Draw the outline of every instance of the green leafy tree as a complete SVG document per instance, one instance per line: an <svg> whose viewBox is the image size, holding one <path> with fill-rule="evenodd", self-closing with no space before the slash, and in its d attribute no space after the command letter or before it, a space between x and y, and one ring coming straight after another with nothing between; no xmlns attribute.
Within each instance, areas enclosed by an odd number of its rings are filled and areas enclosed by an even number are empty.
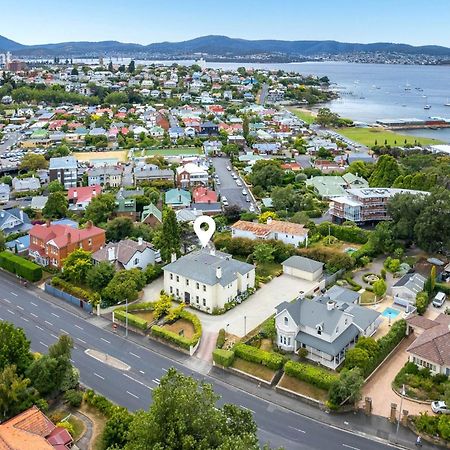
<svg viewBox="0 0 450 450"><path fill-rule="evenodd" d="M82 249L77 249L70 253L68 257L63 260L63 272L64 278L76 283L82 283L86 280L86 276L93 267L93 263L91 253Z"/></svg>
<svg viewBox="0 0 450 450"><path fill-rule="evenodd" d="M161 254L161 258L165 261L170 260L171 254L176 253L178 257L180 254L180 232L178 224L176 218L175 211L169 208L165 208L163 212L163 224L161 232L158 241L157 246L160 250Z"/></svg>
<svg viewBox="0 0 450 450"><path fill-rule="evenodd" d="M24 378L16 372L16 365L10 365L0 370L0 420L5 420L16 415L31 406L37 400L38 396L37 391L30 387L30 379Z"/></svg>
<svg viewBox="0 0 450 450"><path fill-rule="evenodd" d="M355 347L350 349L346 352L345 364L345 368L352 369L355 367L361 369L362 373L366 373L369 367L370 362L370 358L369 354L366 349L362 348Z"/></svg>
<svg viewBox="0 0 450 450"><path fill-rule="evenodd" d="M176 450L183 449L187 450L238 449L254 450L259 449L255 423L250 412L231 405L217 409L216 403L219 398L213 391L211 385L199 382L178 372L174 369L170 369L168 373L162 378L159 387L153 391L153 402L148 412L138 412L130 426L128 436L128 442L125 447L126 450L140 450L155 449Z"/></svg>
<svg viewBox="0 0 450 450"><path fill-rule="evenodd" d="M57 180L53 180L48 184L48 188L47 188L49 193L61 192L64 191L64 186Z"/></svg>
<svg viewBox="0 0 450 450"><path fill-rule="evenodd" d="M107 421L102 436L103 446L106 450L114 447L112 446L117 446L117 448L122 448L128 441L128 436L127 438L129 427L133 420L133 415L124 408L120 407L114 407L114 409Z"/></svg>
<svg viewBox="0 0 450 450"><path fill-rule="evenodd" d="M261 160L256 162L253 166L252 171L250 178L251 183L255 186L259 186L264 189L268 190L275 186L280 186L283 184L283 180L284 172L281 168L281 163L276 160Z"/></svg>
<svg viewBox="0 0 450 450"><path fill-rule="evenodd" d="M107 261L103 261L94 265L87 273L86 278L86 282L89 287L94 291L99 292L107 286L114 276L115 270L113 266Z"/></svg>
<svg viewBox="0 0 450 450"><path fill-rule="evenodd" d="M29 152L24 155L20 164L20 170L34 171L47 168L48 163L44 156L31 152Z"/></svg>
<svg viewBox="0 0 450 450"><path fill-rule="evenodd" d="M258 222L261 223L267 223L267 222L269 218L273 220L279 219L276 213L272 211L267 211L263 213L258 217Z"/></svg>
<svg viewBox="0 0 450 450"><path fill-rule="evenodd" d="M255 251L253 253L254 258L258 263L271 262L275 259L273 254L275 249L271 246L272 245L261 243L263 244L259 244L255 247Z"/></svg>
<svg viewBox="0 0 450 450"><path fill-rule="evenodd" d="M373 172L370 177L369 182L370 187L391 187L396 179L400 174L400 169L398 164L394 157L387 155L381 155L376 164Z"/></svg>
<svg viewBox="0 0 450 450"><path fill-rule="evenodd" d="M415 225L418 219L418 218L425 206L426 201L424 197L419 195L405 194L398 194L391 198L388 204L388 213L392 219L392 230L396 238L402 239L415 240Z"/></svg>
<svg viewBox="0 0 450 450"><path fill-rule="evenodd" d="M127 69L129 73L134 74L136 70L135 63L135 61L133 60L131 60L128 66L128 69Z"/></svg>
<svg viewBox="0 0 450 450"><path fill-rule="evenodd" d="M146 278L145 273L138 269L132 269L130 270L124 270L117 272L102 292L102 297L105 302L110 305L125 301L127 298L129 302L136 300L138 297L138 292L146 285Z"/></svg>
<svg viewBox="0 0 450 450"><path fill-rule="evenodd" d="M116 217L108 222L106 226L106 240L111 241L117 242L126 238L132 235L133 229L133 221L128 217Z"/></svg>
<svg viewBox="0 0 450 450"><path fill-rule="evenodd" d="M107 222L107 221L115 209L115 199L114 195L109 193L105 193L94 197L86 208L85 215L85 219L91 221L96 225Z"/></svg>
<svg viewBox="0 0 450 450"><path fill-rule="evenodd" d="M32 356L30 352L30 341L28 341L22 328L17 328L12 324L5 321L0 321L0 371L11 365L15 365L17 369L17 373L20 375L24 374L32 360Z"/></svg>
<svg viewBox="0 0 450 450"><path fill-rule="evenodd" d="M385 280L381 278L381 279L378 280L372 285L374 294L378 298L382 297L386 292L387 287L386 284Z"/></svg>
<svg viewBox="0 0 450 450"><path fill-rule="evenodd" d="M68 201L64 192L57 191L49 194L47 202L44 207L42 211L44 217L51 219L52 218L62 218L66 217L68 210Z"/></svg>
<svg viewBox="0 0 450 450"><path fill-rule="evenodd" d="M317 114L316 118L316 122L320 125L324 127L331 127L338 126L340 118L338 114L334 113L328 108L320 108Z"/></svg>
<svg viewBox="0 0 450 450"><path fill-rule="evenodd" d="M364 381L361 370L357 368L350 369L352 370L344 369L342 370L338 378L331 386L329 392L329 401L334 405L339 406L345 403L354 404L361 399L361 392Z"/></svg>
<svg viewBox="0 0 450 450"><path fill-rule="evenodd" d="M4 233L1 229L0 231L0 251L6 250L5 249L5 242L6 242Z"/></svg>
<svg viewBox="0 0 450 450"><path fill-rule="evenodd" d="M159 298L157 302L155 302L154 309L154 311L153 309L155 319L158 319L167 314L168 312L171 308L172 300L170 296L164 293L162 293Z"/></svg>

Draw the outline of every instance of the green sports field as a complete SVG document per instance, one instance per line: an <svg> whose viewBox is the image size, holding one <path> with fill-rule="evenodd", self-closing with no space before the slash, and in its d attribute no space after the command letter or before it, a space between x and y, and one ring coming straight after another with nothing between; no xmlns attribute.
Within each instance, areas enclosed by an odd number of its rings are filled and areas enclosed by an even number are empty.
<svg viewBox="0 0 450 450"><path fill-rule="evenodd" d="M315 119L315 115L312 113L306 110L297 108L288 108L291 112L295 114L298 118L302 120L308 124L310 124L314 123Z"/></svg>
<svg viewBox="0 0 450 450"><path fill-rule="evenodd" d="M156 149L151 149L145 150L144 155L145 156L159 155L168 156L191 155L196 155L202 153L202 148L196 147L173 147L175 148L161 149L162 148ZM134 156L141 156L141 151L135 151Z"/></svg>
<svg viewBox="0 0 450 450"><path fill-rule="evenodd" d="M352 140L366 146L371 147L375 145L385 145L385 143L392 146L397 145L404 145L406 139L406 143L411 144L419 143L423 145L438 144L442 143L441 141L430 138L425 138L397 133L392 131L371 127L367 128L351 127L336 129L335 131Z"/></svg>

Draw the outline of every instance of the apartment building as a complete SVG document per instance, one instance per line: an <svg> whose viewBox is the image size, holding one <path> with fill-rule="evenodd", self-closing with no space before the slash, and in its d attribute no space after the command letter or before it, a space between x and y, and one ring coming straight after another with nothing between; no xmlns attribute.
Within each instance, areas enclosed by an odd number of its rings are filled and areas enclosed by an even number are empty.
<svg viewBox="0 0 450 450"><path fill-rule="evenodd" d="M341 223L345 221L352 221L359 224L369 222L388 220L389 218L387 206L391 198L398 194L428 195L428 192L412 190L391 188L366 188L362 189L349 189L346 196L339 196L332 199L331 208L330 213L334 222Z"/></svg>
<svg viewBox="0 0 450 450"><path fill-rule="evenodd" d="M72 187L77 187L77 161L75 157L68 156L64 157L50 158L49 169L49 175L50 181L58 180L63 186L66 190Z"/></svg>
<svg viewBox="0 0 450 450"><path fill-rule="evenodd" d="M122 183L123 168L119 166L104 166L102 167L97 167L87 170L88 186L98 185L102 186L113 187L120 187Z"/></svg>
<svg viewBox="0 0 450 450"><path fill-rule="evenodd" d="M79 248L83 249L90 252L95 252L105 245L105 230L94 226L89 221L84 228L79 230L68 225L58 224L53 224L48 223L41 225L34 225L29 232L30 239L29 256L37 263L41 265L61 269L63 261L70 253Z"/></svg>

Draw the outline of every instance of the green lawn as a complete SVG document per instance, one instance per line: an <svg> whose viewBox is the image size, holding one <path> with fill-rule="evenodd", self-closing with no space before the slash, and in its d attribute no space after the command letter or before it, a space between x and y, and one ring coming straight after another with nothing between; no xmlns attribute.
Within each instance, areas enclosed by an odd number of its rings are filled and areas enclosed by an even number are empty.
<svg viewBox="0 0 450 450"><path fill-rule="evenodd" d="M440 141L435 139L418 137L414 136L400 134L398 133L380 128L371 127L367 128L351 127L336 129L335 131L352 140L366 146L370 147L374 146L376 141L378 145L384 145L386 140L388 145L403 145L405 142L410 144L419 143L423 145L436 144L443 143Z"/></svg>
<svg viewBox="0 0 450 450"><path fill-rule="evenodd" d="M316 387L310 384L289 376L284 373L278 385L278 386L283 387L292 391L308 397L313 398L320 401L324 403L326 402L328 396L326 391L322 389Z"/></svg>
<svg viewBox="0 0 450 450"><path fill-rule="evenodd" d="M272 380L276 372L272 370L265 366L244 360L240 358L236 358L233 362L232 367L239 370L247 373L262 379L269 382Z"/></svg>
<svg viewBox="0 0 450 450"><path fill-rule="evenodd" d="M315 122L315 117L312 113L305 110L294 108L288 108L291 112L295 114L298 118L302 120L308 124L311 124Z"/></svg>
<svg viewBox="0 0 450 450"><path fill-rule="evenodd" d="M375 302L376 298L374 293L369 291L364 291L361 295L361 301L360 299L361 304L370 304Z"/></svg>
<svg viewBox="0 0 450 450"><path fill-rule="evenodd" d="M198 147L172 147L174 148L162 149L161 148L155 149L149 149L144 151L144 156L160 155L167 156L190 155L202 154L202 149ZM135 151L134 156L140 156L141 151Z"/></svg>
<svg viewBox="0 0 450 450"><path fill-rule="evenodd" d="M270 276L275 277L280 272L282 272L282 268L281 264L274 262L266 262L262 263L257 263L256 270L256 275L264 277Z"/></svg>

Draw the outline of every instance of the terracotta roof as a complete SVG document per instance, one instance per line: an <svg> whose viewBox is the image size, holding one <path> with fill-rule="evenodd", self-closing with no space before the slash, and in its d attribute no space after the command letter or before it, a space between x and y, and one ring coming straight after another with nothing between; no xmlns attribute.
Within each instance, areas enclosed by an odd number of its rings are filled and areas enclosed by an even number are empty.
<svg viewBox="0 0 450 450"><path fill-rule="evenodd" d="M55 448L66 449L70 447L67 445L72 443L72 439L67 431L54 425L35 405L27 410L3 423L0 426L0 449L5 450L22 450L26 449L39 450L54 450ZM49 441L48 438L55 441L53 446Z"/></svg>
<svg viewBox="0 0 450 450"><path fill-rule="evenodd" d="M436 326L433 327L426 330L420 335L416 339L408 348L407 351L415 355L440 365L450 365L450 316L446 316L441 313L436 319Z"/></svg>
<svg viewBox="0 0 450 450"><path fill-rule="evenodd" d="M203 187L197 187L193 192L193 198L195 203L216 203L217 201L217 196L216 192L210 189Z"/></svg>
<svg viewBox="0 0 450 450"><path fill-rule="evenodd" d="M68 200L75 200L75 203L82 203L90 200L97 195L101 193L101 185L93 185L91 186L79 187L75 187L69 188L68 195Z"/></svg>
<svg viewBox="0 0 450 450"><path fill-rule="evenodd" d="M253 233L257 236L263 237L267 236L271 232L276 232L288 234L293 235L299 235L303 236L308 234L308 230L302 225L293 223L274 220L266 224L263 224L245 221L240 220L233 225L232 224L232 228L241 230L245 231L249 231Z"/></svg>
<svg viewBox="0 0 450 450"><path fill-rule="evenodd" d="M414 315L405 320L411 326L420 328L424 330L430 329L438 325L439 324L434 321L426 318L422 316L416 315Z"/></svg>

